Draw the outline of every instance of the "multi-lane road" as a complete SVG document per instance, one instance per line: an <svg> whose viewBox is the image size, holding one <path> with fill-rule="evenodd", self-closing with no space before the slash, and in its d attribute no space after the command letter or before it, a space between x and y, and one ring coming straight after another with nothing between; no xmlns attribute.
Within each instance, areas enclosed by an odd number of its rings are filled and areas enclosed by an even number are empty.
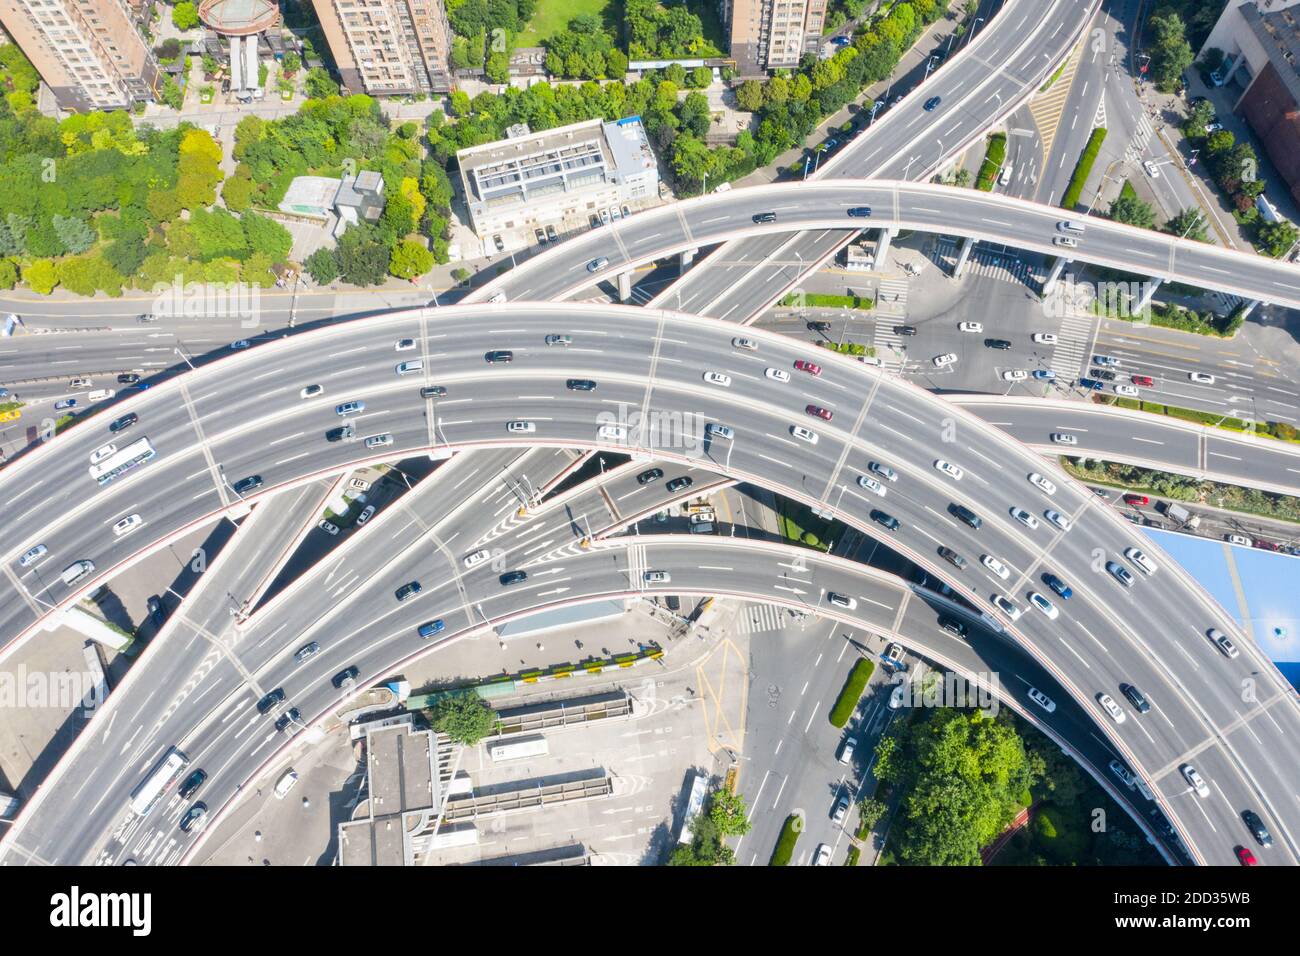
<svg viewBox="0 0 1300 956"><path fill-rule="evenodd" d="M97 490L86 472L88 453L108 438L106 419L83 423L0 473L0 490L16 502L3 521L6 572L22 583L5 600L6 634L31 628L42 605L73 598L56 573L73 560L90 557L102 570L239 502L229 483L255 473L265 481L255 497L368 460L392 459L431 448L545 444L580 448L605 447L708 468L828 509L864 533L875 535L991 613L990 599L1004 593L1024 612L1017 622L999 618L1026 650L1084 702L1131 681L1160 702L1159 714L1113 726L1099 709L1097 717L1117 751L1158 786L1171 763L1193 753L1223 794L1222 805L1166 801L1167 810L1203 860L1231 860L1232 808L1258 807L1275 824L1288 848L1299 812L1284 775L1298 714L1291 690L1240 634L1241 657L1224 660L1205 635L1212 626L1235 634L1229 618L1178 568L1093 495L1005 435L943 400L852 361L755 329L756 351L732 347L733 325L654 311L557 303L506 308L462 307L395 315L295 336L226 359L130 400L141 421L128 431L150 437L160 456L120 482ZM1155 577L1126 590L1098 567L1136 545L1162 564ZM367 403L356 421L357 438L388 433L394 442L379 449L325 439L342 420L333 406L349 399ZM1075 591L1054 622L1026 604L1030 590L1051 595L1040 579L1048 571L1062 576ZM873 460L889 465L901 475L880 498L858 484ZM145 526L100 553L105 528L124 513L141 513ZM50 547L50 557L33 569L18 569L14 559L37 541ZM1250 674L1262 682L1259 703L1241 704L1236 681ZM953 518L950 507L965 504L983 518L978 531ZM939 547L951 547L968 561L965 571L955 571L939 557ZM484 345L514 351L509 364L485 364ZM395 375L396 361L418 358L426 364L422 375ZM902 524L891 533L871 519L872 509L886 511ZM940 455L965 471L955 481L933 467ZM445 385L446 396L423 401L417 392L426 382ZM473 603L465 596L439 614L474 615ZM705 437L708 422L732 426L735 438ZM979 563L986 553L1008 568L1005 581ZM1049 496L1026 480L1035 471L1057 485ZM824 595L777 595L815 610ZM1069 518L1070 531L1055 528L1044 515L1050 508ZM530 421L536 430L517 437L506 429L509 421ZM595 380L594 392L566 389L568 378ZM1036 519L1033 529L1011 517L1012 508L1026 508ZM547 334L572 334L570 347L544 345ZM303 400L298 392L308 384L323 384L324 395ZM815 445L792 435L792 427L806 427L819 437ZM703 380L705 369L730 377L725 388ZM822 364L820 376L794 368L805 359ZM805 405L830 411L830 423L806 413ZM414 351L394 351L403 336L416 339ZM600 436L602 423L626 430Z"/></svg>

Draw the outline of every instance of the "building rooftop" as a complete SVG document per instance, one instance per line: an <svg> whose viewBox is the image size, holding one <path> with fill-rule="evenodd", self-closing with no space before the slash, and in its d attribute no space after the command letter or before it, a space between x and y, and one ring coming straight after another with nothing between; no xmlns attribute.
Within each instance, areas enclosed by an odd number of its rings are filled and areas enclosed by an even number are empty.
<svg viewBox="0 0 1300 956"><path fill-rule="evenodd" d="M371 865L400 866L412 862L413 854L410 838L438 813L441 796L436 774L437 758L436 737L428 730L414 731L408 722L387 726L378 723L366 733L366 782L368 798L357 810L354 820L339 825L339 865Z"/></svg>
<svg viewBox="0 0 1300 956"><path fill-rule="evenodd" d="M300 176L293 180L278 206L284 212L308 215L327 216L330 212L340 185L339 180L335 178L312 176Z"/></svg>
<svg viewBox="0 0 1300 956"><path fill-rule="evenodd" d="M202 22L217 33L232 36L243 36L257 34L275 25L280 19L279 5L273 0L202 0L197 11Z"/></svg>
<svg viewBox="0 0 1300 956"><path fill-rule="evenodd" d="M1295 10L1285 9L1270 13L1261 13L1256 5L1247 3L1238 8L1242 16L1268 54L1269 58L1293 98L1300 102L1300 21Z"/></svg>

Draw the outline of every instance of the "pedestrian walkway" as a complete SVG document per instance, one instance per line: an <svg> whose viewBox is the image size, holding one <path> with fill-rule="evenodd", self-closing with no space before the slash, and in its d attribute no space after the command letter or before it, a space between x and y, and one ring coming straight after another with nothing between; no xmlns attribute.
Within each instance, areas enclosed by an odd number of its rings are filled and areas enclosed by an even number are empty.
<svg viewBox="0 0 1300 956"><path fill-rule="evenodd" d="M1131 166L1139 164L1154 133L1154 129L1148 116L1144 113L1140 117L1134 137L1127 146L1124 155L1124 161Z"/></svg>
<svg viewBox="0 0 1300 956"><path fill-rule="evenodd" d="M1096 317L1088 314L1079 314L1071 310L1066 313L1058 333L1058 343L1052 356L1050 366L1057 376L1068 384L1079 377L1089 356L1089 351Z"/></svg>
<svg viewBox="0 0 1300 956"><path fill-rule="evenodd" d="M786 611L773 605L761 604L751 604L745 606L735 625L736 631L740 634L753 634L781 630L787 625Z"/></svg>
<svg viewBox="0 0 1300 956"><path fill-rule="evenodd" d="M963 276L976 275L1025 285L1036 289L1039 284L1039 279L1030 265L1021 260L1018 253L998 246L976 243L967 261ZM951 237L941 237L934 243L931 259L940 269L949 272L955 264L959 253L959 242Z"/></svg>
<svg viewBox="0 0 1300 956"><path fill-rule="evenodd" d="M886 277L879 280L874 316L876 320L874 329L873 344L884 369L901 370L906 358L906 346L902 337L893 331L896 321L905 319L910 283L906 277Z"/></svg>

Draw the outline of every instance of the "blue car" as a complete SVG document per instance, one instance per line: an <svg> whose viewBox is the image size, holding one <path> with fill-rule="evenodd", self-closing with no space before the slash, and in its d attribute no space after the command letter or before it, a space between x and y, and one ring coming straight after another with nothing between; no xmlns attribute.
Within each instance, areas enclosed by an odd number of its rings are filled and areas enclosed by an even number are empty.
<svg viewBox="0 0 1300 956"><path fill-rule="evenodd" d="M1068 600L1072 595L1072 590L1065 582L1055 575L1050 573L1043 574L1043 581L1047 584L1049 588L1064 600Z"/></svg>
<svg viewBox="0 0 1300 956"><path fill-rule="evenodd" d="M446 626L442 618L419 625L418 633L421 638L428 638L443 631Z"/></svg>
<svg viewBox="0 0 1300 956"><path fill-rule="evenodd" d="M77 406L77 399L66 399L57 401L54 403L54 409L57 410L71 409Z"/></svg>
<svg viewBox="0 0 1300 956"><path fill-rule="evenodd" d="M1044 370L1041 369L1032 371L1032 378L1040 380L1054 380L1056 377L1056 373L1051 370Z"/></svg>
<svg viewBox="0 0 1300 956"><path fill-rule="evenodd" d="M1104 383L1100 381L1088 378L1080 378L1079 381L1080 386L1093 390L1100 390L1104 388Z"/></svg>
<svg viewBox="0 0 1300 956"><path fill-rule="evenodd" d="M848 36L837 36L830 41L833 46L840 47L847 46L851 41Z"/></svg>
<svg viewBox="0 0 1300 956"><path fill-rule="evenodd" d="M933 111L940 103L942 99L938 96L934 96L924 102L923 109L928 112Z"/></svg>

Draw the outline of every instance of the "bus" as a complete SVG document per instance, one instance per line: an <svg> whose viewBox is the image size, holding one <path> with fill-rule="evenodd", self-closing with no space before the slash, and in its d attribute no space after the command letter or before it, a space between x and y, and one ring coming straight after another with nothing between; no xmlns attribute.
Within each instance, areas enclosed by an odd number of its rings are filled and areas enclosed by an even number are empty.
<svg viewBox="0 0 1300 956"><path fill-rule="evenodd" d="M188 757L173 746L145 780L132 794L130 808L135 815L144 816L150 811L164 793L178 778L189 762Z"/></svg>
<svg viewBox="0 0 1300 956"><path fill-rule="evenodd" d="M542 735L531 735L509 740L498 740L485 745L491 759L496 762L533 756L545 755L549 753L548 741Z"/></svg>
<svg viewBox="0 0 1300 956"><path fill-rule="evenodd" d="M136 466L146 463L155 457L156 452L146 436L121 449L100 463L90 466L89 473L102 487Z"/></svg>
<svg viewBox="0 0 1300 956"><path fill-rule="evenodd" d="M693 834L690 828L695 817L701 812L707 791L708 777L705 773L695 772L691 789L683 816L681 830L678 840L679 844L690 844L693 840Z"/></svg>

